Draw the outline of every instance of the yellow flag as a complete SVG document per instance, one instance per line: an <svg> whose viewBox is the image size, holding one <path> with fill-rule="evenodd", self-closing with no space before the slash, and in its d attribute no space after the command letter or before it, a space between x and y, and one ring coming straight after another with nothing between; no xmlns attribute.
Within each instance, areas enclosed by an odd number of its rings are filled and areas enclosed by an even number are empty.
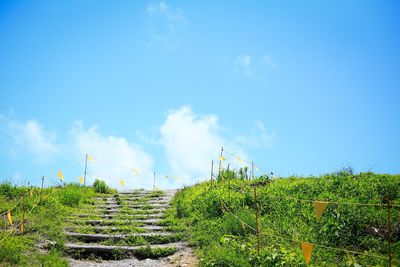
<svg viewBox="0 0 400 267"><path fill-rule="evenodd" d="M310 243L305 242L301 242L301 248L303 252L305 259L307 265L309 265L311 259L312 253L312 252L314 245Z"/></svg>
<svg viewBox="0 0 400 267"><path fill-rule="evenodd" d="M92 156L88 155L87 158L88 161L93 161L94 160Z"/></svg>
<svg viewBox="0 0 400 267"><path fill-rule="evenodd" d="M58 174L58 176L62 182L64 179L64 177L62 171L59 171Z"/></svg>
<svg viewBox="0 0 400 267"><path fill-rule="evenodd" d="M239 157L235 157L237 161L238 161L242 163L246 162L241 158Z"/></svg>
<svg viewBox="0 0 400 267"><path fill-rule="evenodd" d="M137 168L133 168L132 171L136 174L134 175L138 175L136 176L140 175L140 173L138 169Z"/></svg>
<svg viewBox="0 0 400 267"><path fill-rule="evenodd" d="M7 217L10 225L12 225L12 217L10 209L7 214Z"/></svg>
<svg viewBox="0 0 400 267"><path fill-rule="evenodd" d="M124 186L124 180L120 180L120 183L123 188Z"/></svg>
<svg viewBox="0 0 400 267"><path fill-rule="evenodd" d="M22 221L20 225L21 234L24 234L24 221Z"/></svg>
<svg viewBox="0 0 400 267"><path fill-rule="evenodd" d="M257 167L259 166L257 166L254 164L253 163L254 170L258 171L261 170Z"/></svg>
<svg viewBox="0 0 400 267"><path fill-rule="evenodd" d="M220 161L224 161L225 159L225 157L221 156L219 158Z"/></svg>
<svg viewBox="0 0 400 267"><path fill-rule="evenodd" d="M82 176L80 176L79 179L80 184L84 184L84 180Z"/></svg>
<svg viewBox="0 0 400 267"><path fill-rule="evenodd" d="M328 202L316 201L313 202L314 205L316 216L317 221L319 221L325 209L328 204Z"/></svg>

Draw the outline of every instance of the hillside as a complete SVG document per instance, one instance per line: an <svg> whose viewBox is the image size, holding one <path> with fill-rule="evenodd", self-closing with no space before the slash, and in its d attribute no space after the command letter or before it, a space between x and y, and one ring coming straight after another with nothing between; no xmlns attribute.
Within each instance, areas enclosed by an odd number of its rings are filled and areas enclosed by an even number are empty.
<svg viewBox="0 0 400 267"><path fill-rule="evenodd" d="M351 170L344 170L339 172L318 177L293 177L269 180L267 176L249 181L237 176L234 172L224 171L219 175L217 181L201 183L184 189L178 192L169 215L170 223L187 227L190 244L197 248L201 266L306 266L304 252L310 256L310 266L388 266L389 253L388 242L388 200L389 194L391 199L390 219L392 266L398 266L400 262L400 175L389 175L369 173L353 174ZM316 208L321 213L320 221L316 217Z"/></svg>

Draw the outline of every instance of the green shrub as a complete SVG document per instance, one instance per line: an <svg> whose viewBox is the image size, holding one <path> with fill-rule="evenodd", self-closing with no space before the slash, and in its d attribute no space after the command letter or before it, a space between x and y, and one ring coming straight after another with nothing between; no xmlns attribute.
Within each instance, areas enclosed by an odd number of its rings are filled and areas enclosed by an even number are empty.
<svg viewBox="0 0 400 267"><path fill-rule="evenodd" d="M93 188L96 193L109 193L110 191L109 187L107 185L104 181L96 179L93 184Z"/></svg>
<svg viewBox="0 0 400 267"><path fill-rule="evenodd" d="M66 206L74 207L78 206L81 202L83 197L82 198L82 193L79 187L79 185L67 185L69 186L65 186L60 192L60 203L61 203Z"/></svg>

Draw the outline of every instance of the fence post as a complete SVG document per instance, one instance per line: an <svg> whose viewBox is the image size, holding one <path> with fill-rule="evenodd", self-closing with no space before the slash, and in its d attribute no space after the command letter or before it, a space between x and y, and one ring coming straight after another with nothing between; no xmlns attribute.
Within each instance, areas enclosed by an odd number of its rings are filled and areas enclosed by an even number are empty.
<svg viewBox="0 0 400 267"><path fill-rule="evenodd" d="M86 182L87 168L88 155L86 152L85 163L84 178L84 188L86 186Z"/></svg>
<svg viewBox="0 0 400 267"><path fill-rule="evenodd" d="M210 175L211 185L213 184L213 168L214 162L212 159L211 164L211 171Z"/></svg>
<svg viewBox="0 0 400 267"><path fill-rule="evenodd" d="M229 206L230 210L232 208L231 201L231 196L230 181L231 180L229 168L230 167L228 163L227 172L228 188L228 194Z"/></svg>
<svg viewBox="0 0 400 267"><path fill-rule="evenodd" d="M221 147L220 157L219 161L218 176L222 178L221 180L222 180L224 179L220 176L222 165L223 150L223 147Z"/></svg>
<svg viewBox="0 0 400 267"><path fill-rule="evenodd" d="M392 262L391 245L391 195L389 192L388 197L388 209L387 222L387 226L388 236L387 234L388 242L388 266L390 267L392 266Z"/></svg>
<svg viewBox="0 0 400 267"><path fill-rule="evenodd" d="M154 170L153 175L153 190L154 192L156 188L155 184L156 178L156 173Z"/></svg>
<svg viewBox="0 0 400 267"><path fill-rule="evenodd" d="M258 186L254 185L254 202L256 214L256 229L257 247L257 253L259 254L260 247L259 230L259 213L257 201L257 187Z"/></svg>
<svg viewBox="0 0 400 267"><path fill-rule="evenodd" d="M254 178L254 164L252 160L251 165L251 180L255 179Z"/></svg>
<svg viewBox="0 0 400 267"><path fill-rule="evenodd" d="M40 202L42 202L42 193L43 195L42 191L43 193L44 180L45 176L42 176L41 183L40 198Z"/></svg>

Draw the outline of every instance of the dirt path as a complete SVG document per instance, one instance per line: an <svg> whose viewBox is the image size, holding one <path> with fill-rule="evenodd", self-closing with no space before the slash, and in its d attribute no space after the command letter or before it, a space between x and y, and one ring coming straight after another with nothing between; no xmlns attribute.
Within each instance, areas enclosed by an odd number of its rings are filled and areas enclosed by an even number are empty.
<svg viewBox="0 0 400 267"><path fill-rule="evenodd" d="M138 191L123 192L116 195L104 198L95 198L93 205L73 215L68 226L64 231L69 241L64 245L72 258L69 258L70 266L109 266L113 267L138 266L197 266L197 260L193 255L192 251L184 242L180 241L182 236L178 233L168 231L168 229L160 224L165 210L169 207L170 202L176 191L174 190L166 191L162 193L142 190ZM145 250L143 243L150 244Z"/></svg>

